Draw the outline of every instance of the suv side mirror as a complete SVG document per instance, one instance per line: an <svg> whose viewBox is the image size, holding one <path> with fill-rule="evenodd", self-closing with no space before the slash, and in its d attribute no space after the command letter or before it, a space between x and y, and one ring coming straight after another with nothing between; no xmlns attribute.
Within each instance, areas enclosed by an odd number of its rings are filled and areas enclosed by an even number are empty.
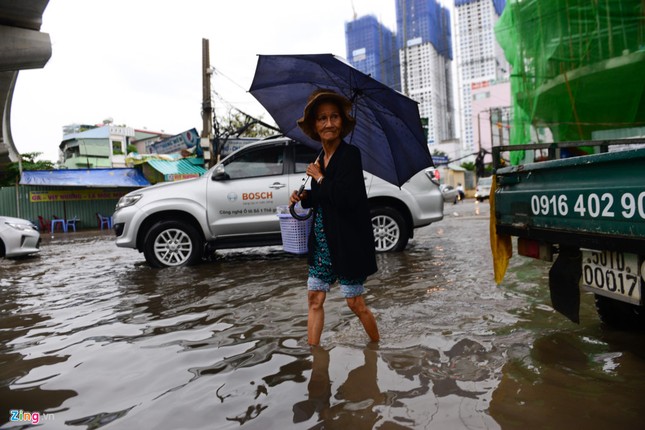
<svg viewBox="0 0 645 430"><path fill-rule="evenodd" d="M224 166L220 164L216 167L214 171L211 179L214 181L221 181L230 179L230 177L226 172Z"/></svg>

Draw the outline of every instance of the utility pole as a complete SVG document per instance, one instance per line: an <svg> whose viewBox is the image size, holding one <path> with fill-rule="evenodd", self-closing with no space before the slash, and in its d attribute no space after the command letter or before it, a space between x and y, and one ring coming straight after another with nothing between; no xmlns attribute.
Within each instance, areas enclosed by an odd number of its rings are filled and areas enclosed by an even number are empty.
<svg viewBox="0 0 645 430"><path fill-rule="evenodd" d="M498 127L499 140L499 144L500 146L504 145L504 135L503 137L504 129L504 120L503 113L504 113L502 108L497 109L499 113L499 117L497 125Z"/></svg>
<svg viewBox="0 0 645 430"><path fill-rule="evenodd" d="M494 145L494 138L493 119L493 108L491 107L488 109L489 113L490 135L490 143L491 151Z"/></svg>
<svg viewBox="0 0 645 430"><path fill-rule="evenodd" d="M203 88L202 114L203 124L201 135L202 140L207 139L210 156L208 162L210 168L214 165L216 161L218 149L213 147L213 137L212 133L213 127L213 109L211 95L211 81L212 69L210 66L209 41L208 39L202 39L202 66Z"/></svg>
<svg viewBox="0 0 645 430"><path fill-rule="evenodd" d="M481 151L481 129L480 114L483 112L481 111L477 113L478 132L478 152Z"/></svg>

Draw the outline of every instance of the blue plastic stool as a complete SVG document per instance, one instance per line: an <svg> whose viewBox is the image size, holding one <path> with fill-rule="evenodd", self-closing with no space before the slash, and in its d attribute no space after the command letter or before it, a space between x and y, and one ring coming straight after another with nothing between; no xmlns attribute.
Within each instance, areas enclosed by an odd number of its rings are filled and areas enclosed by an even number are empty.
<svg viewBox="0 0 645 430"><path fill-rule="evenodd" d="M51 233L53 234L55 230L56 225L60 224L61 228L62 228L63 232L67 232L67 224L65 220L63 219L52 219L51 222Z"/></svg>

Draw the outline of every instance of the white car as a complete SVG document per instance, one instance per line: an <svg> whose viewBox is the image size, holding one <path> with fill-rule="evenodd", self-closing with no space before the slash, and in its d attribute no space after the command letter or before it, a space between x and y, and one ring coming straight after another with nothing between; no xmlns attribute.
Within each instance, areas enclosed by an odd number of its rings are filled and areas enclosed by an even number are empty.
<svg viewBox="0 0 645 430"><path fill-rule="evenodd" d="M479 179L476 190L475 197L478 202L480 202L486 199L489 199L491 187L492 187L492 177L488 177Z"/></svg>
<svg viewBox="0 0 645 430"><path fill-rule="evenodd" d="M114 214L114 227L117 246L138 249L153 267L192 265L200 261L207 251L218 249L282 244L282 239L275 207L288 204L290 194L303 184L307 165L315 159L319 151L285 138L277 138L251 143L227 157L201 177L172 183L165 183L134 191L121 198ZM399 188L365 171L364 176L375 236L375 247L378 252L400 251L405 248L415 229L443 219L443 198L438 186L424 169Z"/></svg>
<svg viewBox="0 0 645 430"><path fill-rule="evenodd" d="M458 190L450 185L441 184L440 187L443 196L444 202L456 204L459 200L459 195Z"/></svg>
<svg viewBox="0 0 645 430"><path fill-rule="evenodd" d="M16 257L23 256L40 252L39 246L40 244L40 235L36 226L28 220L10 217L0 216L0 257Z"/></svg>

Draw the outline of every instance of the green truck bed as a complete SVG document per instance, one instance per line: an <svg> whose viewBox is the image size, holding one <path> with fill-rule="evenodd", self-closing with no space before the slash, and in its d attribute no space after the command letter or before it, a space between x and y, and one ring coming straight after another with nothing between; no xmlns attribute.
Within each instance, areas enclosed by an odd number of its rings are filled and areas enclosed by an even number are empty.
<svg viewBox="0 0 645 430"><path fill-rule="evenodd" d="M498 232L520 237L524 237L573 246L635 252L645 251L645 148L547 161L497 169L496 216Z"/></svg>
<svg viewBox="0 0 645 430"><path fill-rule="evenodd" d="M645 281L645 149L645 138L615 141L566 142L555 144L529 145L498 147L492 149L497 186L494 192L494 215L497 234L517 237L517 250L520 255L551 261L557 257L549 272L549 285L553 307L575 322L579 322L580 289L594 293L598 312L603 322L616 328L645 330L645 307L641 290ZM546 149L551 160L501 168L501 155L504 151ZM563 149L582 145L601 148L602 153L559 159L555 158ZM610 148L617 144L636 149L608 152Z"/></svg>

